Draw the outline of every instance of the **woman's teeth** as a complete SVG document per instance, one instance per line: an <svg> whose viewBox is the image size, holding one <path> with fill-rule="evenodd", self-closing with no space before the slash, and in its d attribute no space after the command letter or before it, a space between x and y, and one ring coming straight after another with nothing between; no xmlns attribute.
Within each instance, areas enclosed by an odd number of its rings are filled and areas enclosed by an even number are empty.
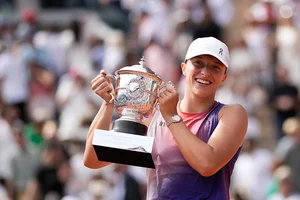
<svg viewBox="0 0 300 200"><path fill-rule="evenodd" d="M204 80L200 79L196 79L197 82L203 84L204 84L208 85L212 82Z"/></svg>

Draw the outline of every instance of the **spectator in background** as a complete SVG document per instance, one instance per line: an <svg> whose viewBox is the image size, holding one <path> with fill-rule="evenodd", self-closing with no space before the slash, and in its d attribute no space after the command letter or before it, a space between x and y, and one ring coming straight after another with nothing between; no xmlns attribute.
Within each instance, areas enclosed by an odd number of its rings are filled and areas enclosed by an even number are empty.
<svg viewBox="0 0 300 200"><path fill-rule="evenodd" d="M277 8L281 10L277 20L275 36L274 36L276 44L277 52L276 51L278 65L282 65L286 66L289 72L288 77L291 84L296 85L300 88L300 66L299 68L300 63L299 50L300 52L299 45L300 40L299 33L299 26L297 29L297 21L294 19L298 16L294 13L293 15L288 11L295 7L296 1L289 1L284 5L279 4ZM299 3L296 4L300 5Z"/></svg>
<svg viewBox="0 0 300 200"><path fill-rule="evenodd" d="M247 133L243 146L242 152L237 161L233 172L232 179L232 189L242 196L249 200L264 200L265 195L269 184L272 178L272 172L271 174L273 156L271 151L265 148L260 147L259 144L260 136L255 134Z"/></svg>
<svg viewBox="0 0 300 200"><path fill-rule="evenodd" d="M107 191L103 188L99 188L102 184L100 183L102 178L98 176L98 171L86 168L82 163L83 162L84 140L85 130L78 128L76 132L73 137L67 140L63 140L70 154L70 164L72 171L72 175L69 180L66 186L66 193L68 196L77 197L80 199L91 199L90 196L95 193L96 197L99 193L104 196ZM91 183L91 186L88 185ZM108 196L108 194L105 195ZM104 190L104 195L103 193Z"/></svg>
<svg viewBox="0 0 300 200"><path fill-rule="evenodd" d="M213 14L210 7L209 6L207 0L202 0L204 1L198 2L200 3L203 10L203 17L202 21L199 22L194 25L193 36L194 40L195 39L199 37L206 37L211 36L220 39L222 38L222 27L215 22L213 18Z"/></svg>
<svg viewBox="0 0 300 200"><path fill-rule="evenodd" d="M285 158L284 159L284 163L290 167L292 171L293 177L295 184L295 188L299 193L300 191L300 158L299 154L300 150L300 121L298 117L298 120L297 127L295 131L291 136L293 141L293 145L292 146L287 153Z"/></svg>
<svg viewBox="0 0 300 200"><path fill-rule="evenodd" d="M269 14L273 12L272 10L272 5L270 8L269 3L261 1L256 1L249 7L247 9L245 13L245 17L246 25L243 29L243 37L250 51L253 56L252 58L254 62L258 67L260 69L264 72L270 73L271 71L270 67L273 61L273 57L272 56L273 52L273 48L270 44L270 40L273 35L273 29L274 15Z"/></svg>
<svg viewBox="0 0 300 200"><path fill-rule="evenodd" d="M102 68L103 67L102 64L104 56L105 46L104 48L104 43L103 39L100 38L96 36L94 36L90 38L90 60L91 60L94 71L99 72Z"/></svg>
<svg viewBox="0 0 300 200"><path fill-rule="evenodd" d="M290 117L293 117L297 115L299 111L299 96L298 88L290 83L288 77L288 71L287 69L282 67L278 67L275 71L275 83L272 91L271 92L270 97L271 105L275 112L275 124L276 138L279 139L284 135L282 131L282 125L285 120Z"/></svg>
<svg viewBox="0 0 300 200"><path fill-rule="evenodd" d="M29 151L27 147L27 142L24 135L23 131L19 128L14 128L14 137L18 145L18 149L17 153L12 156L10 163L12 174L12 181L14 192L14 198L17 199L22 199L28 183L33 177L36 172L38 166L40 161L39 158L40 158L39 154L35 154Z"/></svg>
<svg viewBox="0 0 300 200"><path fill-rule="evenodd" d="M268 200L299 200L300 198L300 194L299 192L295 192L294 187L294 183L292 171L288 166L282 165L284 166L281 166L277 169L275 170L274 175L275 181L277 181L278 185L278 191L272 195L269 196L265 199Z"/></svg>
<svg viewBox="0 0 300 200"><path fill-rule="evenodd" d="M299 131L300 121L298 117L290 117L283 122L283 132L285 135L281 138L279 140L276 144L274 152L274 157L273 168L275 169L279 166L283 164L283 160L286 158L287 154L292 147L293 147L295 142L297 142L293 139L293 135L298 133L297 132Z"/></svg>
<svg viewBox="0 0 300 200"><path fill-rule="evenodd" d="M169 48L165 46L163 46L156 41L156 40L152 39L147 46L146 46L143 54L144 54L147 66L148 67L160 76L163 81L171 81L177 86L179 81L180 75L181 74L180 69L176 67L177 63Z"/></svg>
<svg viewBox="0 0 300 200"><path fill-rule="evenodd" d="M20 17L20 21L17 26L16 29L16 35L18 38L22 38L24 41L29 40L31 40L34 35L38 29L39 24L38 23L38 17L37 12L35 9L28 7L29 8L24 8L21 12Z"/></svg>
<svg viewBox="0 0 300 200"><path fill-rule="evenodd" d="M12 175L12 173L10 165L10 161L12 157L18 150L18 146L14 138L14 135L13 128L16 124L20 124L17 122L20 121L19 116L19 111L17 107L15 106L5 106L2 111L1 115L0 124L0 177L6 180L7 181L11 179Z"/></svg>
<svg viewBox="0 0 300 200"><path fill-rule="evenodd" d="M71 22L70 29L70 36L72 39L72 43L71 43L67 53L67 63L69 70L73 70L80 71L81 76L88 78L94 71L99 72L97 67L101 67L102 60L104 53L100 51L104 49L99 48L95 48L96 50L93 49L94 45L93 41L94 37L98 38L97 34L92 33L91 36L86 36L87 38L84 37L84 29L85 31L84 24L85 22L83 17L80 16Z"/></svg>
<svg viewBox="0 0 300 200"><path fill-rule="evenodd" d="M116 199L121 200L142 200L141 189L137 181L129 172L128 174L128 166L124 165L116 164L115 163L114 168L115 173L113 178L114 184L111 191L111 195L110 195L109 199L114 200Z"/></svg>
<svg viewBox="0 0 300 200"><path fill-rule="evenodd" d="M46 54L49 59L48 60L49 62L47 66L50 71L55 74L55 80L58 80L60 76L67 72L69 65L68 67L67 58L67 52L71 45L72 41L72 35L71 31L64 29L58 25L50 24L46 30L40 30L34 35L33 42L36 48L40 49L42 51Z"/></svg>
<svg viewBox="0 0 300 200"><path fill-rule="evenodd" d="M95 174L97 175L92 176L90 181L87 186L87 190L85 195L81 196L84 198L82 199L99 200L108 200L111 195L111 189L112 191L111 185L105 178L100 175L99 175Z"/></svg>
<svg viewBox="0 0 300 200"><path fill-rule="evenodd" d="M117 31L113 33L112 32L110 36L106 41L105 46L103 59L102 62L102 68L108 72L109 73L113 73L117 70L122 67L123 63L125 62L126 54L125 37L124 33L120 32L121 31ZM99 71L96 72L99 73Z"/></svg>
<svg viewBox="0 0 300 200"><path fill-rule="evenodd" d="M45 140L42 133L42 129L46 119L44 116L44 110L38 108L34 110L33 110L31 114L31 122L25 124L24 129L24 135L28 144L28 147L31 152L40 153L42 153L41 152L45 146Z"/></svg>
<svg viewBox="0 0 300 200"><path fill-rule="evenodd" d="M36 58L34 58L28 61L28 66L30 70L30 77L29 86L31 95L28 99L28 112L33 113L37 111L37 110L41 110L38 116L32 116L35 114L31 114L31 117L36 117L30 120L39 120L43 118L48 119L55 119L56 115L56 108L54 95L56 90L56 83L55 74L46 68L42 62Z"/></svg>
<svg viewBox="0 0 300 200"><path fill-rule="evenodd" d="M18 107L20 114L20 118L24 121L28 121L26 107L29 95L29 78L28 73L29 71L27 66L22 58L21 53L22 53L19 42L14 41L8 49L0 55L0 87L1 91L0 98L6 105L13 105Z"/></svg>
<svg viewBox="0 0 300 200"><path fill-rule="evenodd" d="M32 180L28 182L25 194L25 199L46 199L48 198L52 200L58 200L62 198L65 194L65 186L68 180L71 175L71 170L68 159L69 159L69 156L61 142L53 141L48 143L46 147L43 150L41 157L41 163L37 170L35 176Z"/></svg>
<svg viewBox="0 0 300 200"><path fill-rule="evenodd" d="M76 131L82 126L85 119L88 118L96 112L95 109L96 107L101 105L102 101L98 99L96 95L91 91L87 84L87 80L79 71L74 68L70 68L68 72L62 76L59 81L55 96L56 101L56 105L59 111L59 115L58 136L59 140L66 140L71 139L76 135ZM76 110L76 112L73 111Z"/></svg>

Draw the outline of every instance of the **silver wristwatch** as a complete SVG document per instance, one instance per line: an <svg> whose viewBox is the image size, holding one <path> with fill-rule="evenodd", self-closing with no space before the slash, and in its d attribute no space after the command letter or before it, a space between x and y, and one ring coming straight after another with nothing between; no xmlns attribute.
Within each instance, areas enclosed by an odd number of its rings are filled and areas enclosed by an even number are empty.
<svg viewBox="0 0 300 200"><path fill-rule="evenodd" d="M178 115L174 115L166 122L166 126L168 127L173 123L177 123L182 121L182 117Z"/></svg>

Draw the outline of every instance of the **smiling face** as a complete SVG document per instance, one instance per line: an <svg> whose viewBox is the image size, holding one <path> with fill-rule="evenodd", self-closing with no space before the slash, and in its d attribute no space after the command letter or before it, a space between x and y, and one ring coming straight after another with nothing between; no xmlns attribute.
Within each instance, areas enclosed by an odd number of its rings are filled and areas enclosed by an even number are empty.
<svg viewBox="0 0 300 200"><path fill-rule="evenodd" d="M182 63L181 67L183 73L186 77L186 94L190 94L194 95L198 97L214 97L216 91L223 82L227 77L226 70L227 70L226 66L216 58L212 56L208 55L200 55L202 56L197 56L186 61L186 63Z"/></svg>

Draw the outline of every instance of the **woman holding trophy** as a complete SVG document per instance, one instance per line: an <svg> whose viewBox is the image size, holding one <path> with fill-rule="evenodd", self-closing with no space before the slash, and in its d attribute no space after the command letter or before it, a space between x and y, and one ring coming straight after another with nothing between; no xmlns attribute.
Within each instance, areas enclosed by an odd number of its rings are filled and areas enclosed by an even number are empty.
<svg viewBox="0 0 300 200"><path fill-rule="evenodd" d="M147 135L154 137L152 156L156 169L147 169L147 200L180 199L229 200L230 179L235 162L238 157L247 129L247 115L245 109L239 104L225 105L215 100L215 94L217 90L226 79L229 62L229 52L227 46L222 42L212 37L205 37L194 40L189 46L185 60L181 65L182 72L186 79L184 97L179 101L179 95L172 83L166 85L160 90L158 98L158 108L153 115L144 121L148 128ZM105 72L102 71L92 82L92 88L104 101L98 113L91 124L86 143L86 148L84 156L84 165L90 168L100 168L110 164L98 160L92 145L93 130L98 129L109 130L114 109L113 101L111 101L114 90Z"/></svg>

